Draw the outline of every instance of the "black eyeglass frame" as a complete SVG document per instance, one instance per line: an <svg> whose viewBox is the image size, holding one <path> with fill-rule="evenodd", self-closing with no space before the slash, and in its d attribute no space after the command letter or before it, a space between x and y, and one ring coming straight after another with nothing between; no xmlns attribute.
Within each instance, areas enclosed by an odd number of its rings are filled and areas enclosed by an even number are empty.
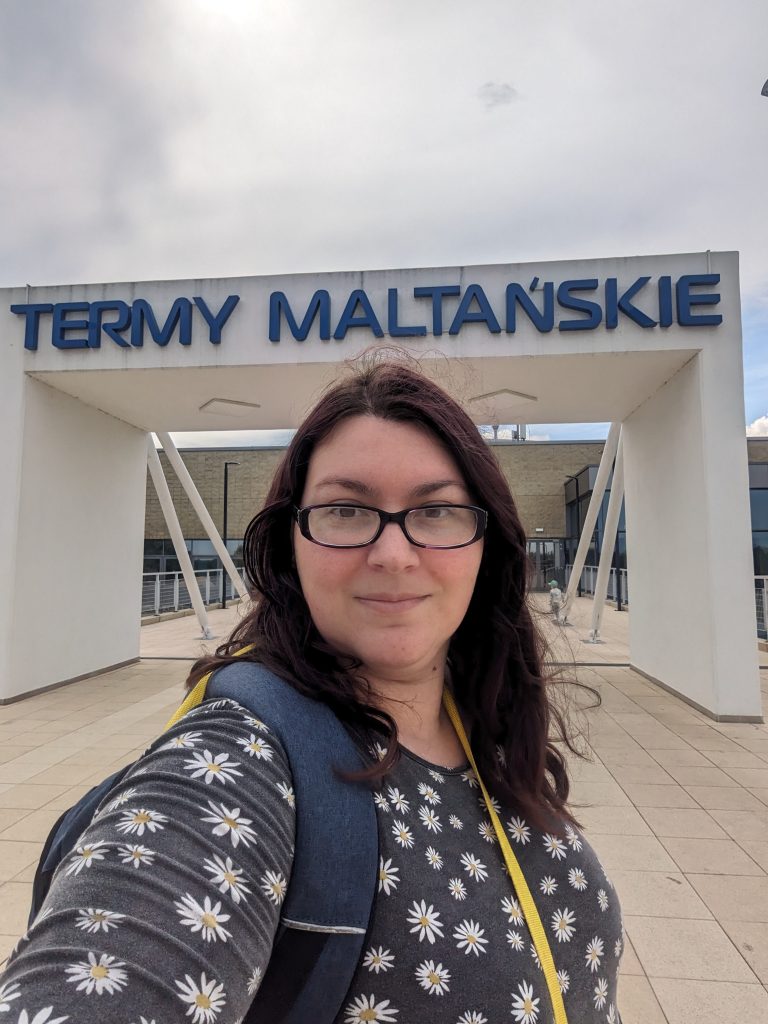
<svg viewBox="0 0 768 1024"><path fill-rule="evenodd" d="M354 505L346 505L338 502L316 504L301 508L294 505L294 513L302 536L311 542L324 547L344 550L370 546L377 541L389 523L395 523L399 525L406 539L415 546L426 549L439 550L453 550L469 546L483 537L487 528L488 512L480 507L469 505L440 504L416 506L394 513L390 513L372 506ZM406 526L406 518L409 513L432 508L459 508L473 511L476 515L476 530L473 538L461 544L451 545L437 545L427 544L414 540L410 535ZM364 543L354 544L331 544L316 540L311 534L309 528L309 515L314 509L338 507L356 508L377 513L379 517L379 526L373 537Z"/></svg>

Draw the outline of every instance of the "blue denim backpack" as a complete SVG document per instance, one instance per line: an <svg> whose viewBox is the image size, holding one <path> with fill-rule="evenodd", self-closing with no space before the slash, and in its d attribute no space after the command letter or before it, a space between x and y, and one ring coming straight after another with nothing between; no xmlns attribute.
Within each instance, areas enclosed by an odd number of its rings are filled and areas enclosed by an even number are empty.
<svg viewBox="0 0 768 1024"><path fill-rule="evenodd" d="M230 698L260 717L284 745L292 772L297 811L296 840L293 869L270 961L258 993L245 1018L245 1024L268 1021L272 1024L332 1024L342 1006L360 958L372 908L378 875L378 836L372 792L364 785L342 781L336 771L353 772L363 767L362 755L353 740L329 708L304 696L262 666L251 662L238 662L216 671L206 686L206 698ZM127 766L98 784L56 822L47 839L34 880L30 924L42 906L57 865L69 853L107 795L132 767Z"/></svg>

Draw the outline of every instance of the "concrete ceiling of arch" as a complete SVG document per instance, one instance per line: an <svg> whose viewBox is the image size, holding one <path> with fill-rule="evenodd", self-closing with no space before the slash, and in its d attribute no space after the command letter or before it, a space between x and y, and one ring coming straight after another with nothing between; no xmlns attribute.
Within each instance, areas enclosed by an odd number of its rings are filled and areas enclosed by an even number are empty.
<svg viewBox="0 0 768 1024"><path fill-rule="evenodd" d="M133 425L148 430L230 430L296 427L326 385L344 373L338 364L304 363L234 367L51 371L29 374L42 382ZM667 381L695 354L695 350L678 349L666 351L576 354L545 357L532 356L421 360L422 369L458 398L476 423L621 421Z"/></svg>

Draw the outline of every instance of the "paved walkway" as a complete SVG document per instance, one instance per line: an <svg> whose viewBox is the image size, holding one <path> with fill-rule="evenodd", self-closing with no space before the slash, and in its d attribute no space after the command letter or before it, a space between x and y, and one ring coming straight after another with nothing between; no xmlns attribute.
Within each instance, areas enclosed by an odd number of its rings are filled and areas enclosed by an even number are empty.
<svg viewBox="0 0 768 1024"><path fill-rule="evenodd" d="M768 1019L768 725L715 723L625 667L614 666L627 660L628 615L607 608L603 625L604 645L587 644L592 602L584 598L572 614L574 625L558 634L542 611L542 623L554 640L557 660L575 659L577 679L601 692L602 707L588 711L588 693L568 687L574 725L591 760L573 766L575 810L620 893L628 941L622 963L619 1003L624 1024L764 1024ZM4 957L25 927L32 877L43 839L59 813L108 772L138 756L179 702L189 660L201 653L200 629L192 616L142 628L142 662L0 709L0 958ZM210 624L220 640L235 621L236 609L211 611ZM762 672L764 707L768 701L768 673Z"/></svg>

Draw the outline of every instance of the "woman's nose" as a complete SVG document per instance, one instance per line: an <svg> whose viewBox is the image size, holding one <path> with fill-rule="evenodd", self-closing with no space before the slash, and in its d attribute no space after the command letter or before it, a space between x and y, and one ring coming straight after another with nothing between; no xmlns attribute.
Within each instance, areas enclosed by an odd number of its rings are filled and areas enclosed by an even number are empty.
<svg viewBox="0 0 768 1024"><path fill-rule="evenodd" d="M389 523L385 527L378 539L369 547L368 561L370 565L379 567L392 571L401 571L417 564L419 559L419 549L408 540L400 526L395 523Z"/></svg>

